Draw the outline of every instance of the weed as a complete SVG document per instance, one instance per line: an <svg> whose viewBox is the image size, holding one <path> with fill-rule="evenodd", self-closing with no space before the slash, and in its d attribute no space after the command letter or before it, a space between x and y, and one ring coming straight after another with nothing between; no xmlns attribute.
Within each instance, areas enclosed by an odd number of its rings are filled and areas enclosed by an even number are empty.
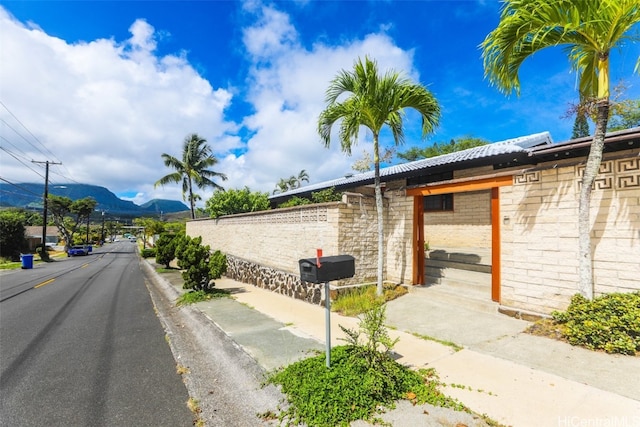
<svg viewBox="0 0 640 427"><path fill-rule="evenodd" d="M176 367L176 372L178 375L182 375L187 374L190 372L188 368L179 364Z"/></svg>
<svg viewBox="0 0 640 427"><path fill-rule="evenodd" d="M183 294L176 300L176 305L187 305L210 300L216 298L220 298L229 297L231 293L227 290L221 289L216 289L214 288L208 291L202 290L194 291L190 291Z"/></svg>
<svg viewBox="0 0 640 427"><path fill-rule="evenodd" d="M441 384L433 370L413 371L395 361L391 356L390 351L397 341L390 338L384 326L385 315L384 306L376 305L364 315L358 331L342 328L347 334L346 345L334 347L331 351L331 368L326 367L325 355L321 354L299 361L272 374L266 382L280 385L289 402L288 409L279 409L278 420L289 426L302 423L315 426L346 426L352 421L360 419L377 422L376 413L385 407L392 408L396 400L406 398L417 404L427 403L462 410L466 410L461 403L444 395L438 388Z"/></svg>
<svg viewBox="0 0 640 427"><path fill-rule="evenodd" d="M452 348L457 352L463 349L463 347L457 344L450 341L438 339L427 335L423 335L413 332L411 332L412 335L421 339L436 342L440 344L448 346Z"/></svg>
<svg viewBox="0 0 640 427"><path fill-rule="evenodd" d="M331 305L332 310L340 313L346 316L355 316L364 313L372 308L376 305L395 299L408 292L405 287L394 284L385 284L383 288L383 295L379 297L376 293L376 286L372 285L363 286L349 289L344 291L340 290L337 298Z"/></svg>

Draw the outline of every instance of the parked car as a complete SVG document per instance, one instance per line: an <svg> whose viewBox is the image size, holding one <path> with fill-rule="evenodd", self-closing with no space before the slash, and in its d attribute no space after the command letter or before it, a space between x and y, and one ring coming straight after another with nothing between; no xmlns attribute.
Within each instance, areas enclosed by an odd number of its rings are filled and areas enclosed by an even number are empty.
<svg viewBox="0 0 640 427"><path fill-rule="evenodd" d="M67 250L67 255L68 257L73 256L84 255L88 255L91 249L87 246L81 245L77 245L69 248L68 252Z"/></svg>

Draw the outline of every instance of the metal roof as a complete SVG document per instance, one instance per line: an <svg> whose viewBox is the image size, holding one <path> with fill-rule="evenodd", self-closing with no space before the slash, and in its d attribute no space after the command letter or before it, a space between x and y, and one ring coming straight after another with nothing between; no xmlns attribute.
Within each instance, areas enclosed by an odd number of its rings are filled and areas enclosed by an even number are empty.
<svg viewBox="0 0 640 427"><path fill-rule="evenodd" d="M530 149L537 146L552 145L553 143L550 133L545 131L540 133L510 139L439 156L396 165L380 169L380 176L382 181L387 181L391 178L398 179L405 177L417 175L420 171L425 171L431 168L448 165L459 164L491 158L514 153L529 153ZM350 175L332 180L308 185L270 196L271 200L288 198L293 196L331 188L348 188L372 183L374 179L374 171L369 171L360 174Z"/></svg>

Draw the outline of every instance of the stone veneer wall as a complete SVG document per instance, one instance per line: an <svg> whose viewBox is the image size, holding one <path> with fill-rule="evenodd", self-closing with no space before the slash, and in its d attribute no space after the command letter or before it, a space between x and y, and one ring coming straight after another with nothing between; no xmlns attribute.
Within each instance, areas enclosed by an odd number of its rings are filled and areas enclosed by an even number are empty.
<svg viewBox="0 0 640 427"><path fill-rule="evenodd" d="M578 292L579 273L578 248L578 210L579 188L584 166L558 163L547 169L542 168L514 177L514 186L501 188L502 279L501 304L544 313L566 308L572 295ZM626 153L629 157L621 158L620 154L604 159L592 194L591 211L595 291L596 295L613 292L640 291L640 160L638 149Z"/></svg>

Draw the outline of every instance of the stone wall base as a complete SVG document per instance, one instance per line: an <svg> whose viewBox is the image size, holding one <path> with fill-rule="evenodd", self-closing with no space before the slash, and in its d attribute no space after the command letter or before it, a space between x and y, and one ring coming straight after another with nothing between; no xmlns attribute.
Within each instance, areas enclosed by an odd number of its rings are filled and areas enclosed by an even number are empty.
<svg viewBox="0 0 640 427"><path fill-rule="evenodd" d="M229 255L227 255L227 268L226 277L244 283L251 284L260 288L264 289L313 304L318 305L324 305L323 290L325 284L316 284L301 281L299 276L279 270L261 265Z"/></svg>

